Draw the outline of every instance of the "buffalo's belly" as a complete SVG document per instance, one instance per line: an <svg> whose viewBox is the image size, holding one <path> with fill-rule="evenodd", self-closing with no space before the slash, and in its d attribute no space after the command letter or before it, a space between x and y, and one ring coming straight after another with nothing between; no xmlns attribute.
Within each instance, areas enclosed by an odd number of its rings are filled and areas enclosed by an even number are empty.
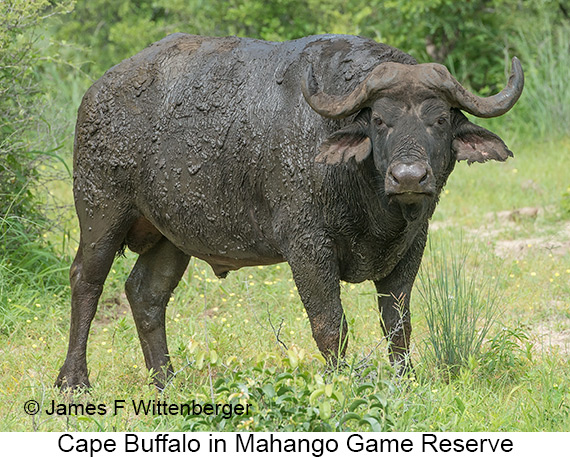
<svg viewBox="0 0 570 457"><path fill-rule="evenodd" d="M211 265L216 275L223 277L229 271L246 266L268 265L285 261L278 244L272 237L270 224L257 220L253 210L240 211L235 208L233 214L223 207L217 209L198 206L192 209L191 199L185 198L184 202L190 206L183 210L175 203L158 207L147 207L141 211L144 215L159 232L186 254L202 259Z"/></svg>

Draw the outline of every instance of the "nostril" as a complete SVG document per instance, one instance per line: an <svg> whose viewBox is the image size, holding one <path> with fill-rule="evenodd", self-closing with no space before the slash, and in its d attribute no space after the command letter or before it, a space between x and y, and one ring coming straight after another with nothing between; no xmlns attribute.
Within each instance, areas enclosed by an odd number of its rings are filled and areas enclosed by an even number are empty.
<svg viewBox="0 0 570 457"><path fill-rule="evenodd" d="M419 182L421 184L425 184L427 182L428 178L428 172L426 168L425 173L421 178Z"/></svg>
<svg viewBox="0 0 570 457"><path fill-rule="evenodd" d="M399 180L398 179L394 174L392 171L390 174L391 179L393 180L395 184L399 184Z"/></svg>

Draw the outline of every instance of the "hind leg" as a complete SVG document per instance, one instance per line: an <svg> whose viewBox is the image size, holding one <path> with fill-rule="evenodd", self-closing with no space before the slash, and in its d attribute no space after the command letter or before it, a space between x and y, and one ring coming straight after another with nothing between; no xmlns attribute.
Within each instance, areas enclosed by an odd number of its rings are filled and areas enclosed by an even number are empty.
<svg viewBox="0 0 570 457"><path fill-rule="evenodd" d="M86 239L83 230L77 253L70 270L71 296L71 318L69 344L66 359L60 370L55 385L61 388L68 388L89 387L86 357L86 350L89 330L97 308L98 301L103 289L103 284L112 265L116 253L120 247L125 234L118 230L94 240Z"/></svg>
<svg viewBox="0 0 570 457"><path fill-rule="evenodd" d="M164 387L164 383L172 372L166 338L165 325L165 310L172 292L180 280L188 264L190 257L178 249L167 238L162 238L157 244L147 251L140 255L125 284L126 293L133 313L147 368L152 372L155 384L160 388Z"/></svg>

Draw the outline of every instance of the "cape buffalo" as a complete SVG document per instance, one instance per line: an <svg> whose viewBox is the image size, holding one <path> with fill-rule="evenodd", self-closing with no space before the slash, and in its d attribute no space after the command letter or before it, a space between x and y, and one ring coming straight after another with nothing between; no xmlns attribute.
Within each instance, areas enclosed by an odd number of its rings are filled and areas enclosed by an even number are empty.
<svg viewBox="0 0 570 457"><path fill-rule="evenodd" d="M512 154L497 135L468 121L462 111L481 117L498 117L512 108L523 90L523 71L515 57L509 82L499 94L485 98L475 96L458 83L442 64L418 64L411 56L384 44L354 36L322 35L279 43L236 37L214 38L177 34L166 37L109 70L86 92L78 112L74 150L74 196L81 232L78 250L70 271L72 302L69 350L56 382L61 387L89 386L86 353L88 334L106 278L116 254L126 246L140 255L125 285L148 369L152 369L156 385L160 387L171 372L165 332L165 308L192 255L207 262L219 278L240 267L288 262L320 351L332 363L345 354L347 329L340 298L339 280L356 283L371 279L377 289L382 328L388 339L391 362L406 367L410 333L409 296L422 258L430 219L441 191L456 162L503 161Z"/></svg>

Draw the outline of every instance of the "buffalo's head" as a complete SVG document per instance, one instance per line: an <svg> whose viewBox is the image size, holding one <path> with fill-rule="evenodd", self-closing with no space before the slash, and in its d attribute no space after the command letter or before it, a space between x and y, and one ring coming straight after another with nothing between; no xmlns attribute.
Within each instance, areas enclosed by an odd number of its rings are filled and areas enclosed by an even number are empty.
<svg viewBox="0 0 570 457"><path fill-rule="evenodd" d="M372 154L375 166L384 182L384 194L387 200L401 206L408 218L419 214L436 199L456 161L481 162L492 160L504 161L512 154L501 139L493 133L468 121L461 109L477 117L487 118L499 116L511 109L521 95L524 83L523 72L518 58L513 58L511 74L507 86L498 94L485 98L476 96L464 88L441 64L408 65L392 62L380 64L351 92L345 95L331 95L321 91L310 67L302 82L302 93L313 110L325 117L338 119L357 114L350 124L334 133L322 143L315 161L333 165L345 162L352 158L361 163Z"/></svg>

